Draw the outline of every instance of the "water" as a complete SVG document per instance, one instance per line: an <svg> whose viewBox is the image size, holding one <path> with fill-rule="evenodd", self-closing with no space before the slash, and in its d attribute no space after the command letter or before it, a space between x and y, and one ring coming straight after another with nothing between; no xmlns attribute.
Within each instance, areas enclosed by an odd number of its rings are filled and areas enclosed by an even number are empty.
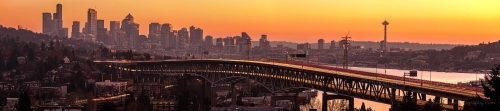
<svg viewBox="0 0 500 111"><path fill-rule="evenodd" d="M485 74L483 73L466 73L446 72L442 72L422 71L418 71L418 75L417 77L413 77L411 78L418 79L429 80L443 82L456 84L458 82L465 82L477 80L481 78L484 78ZM349 69L362 71L389 75L400 76L402 77L404 73L408 73L410 70L388 69L372 68L354 67L350 67ZM379 111L388 111L390 107L390 105L366 100L354 98L355 103L354 106L355 107L359 108L364 101L366 108L370 107L374 110ZM321 101L323 91L318 91L318 95L315 99L319 101ZM434 99L434 97L429 95L428 94L427 99ZM459 105L463 104L463 101L459 101ZM446 102L446 99L441 100Z"/></svg>

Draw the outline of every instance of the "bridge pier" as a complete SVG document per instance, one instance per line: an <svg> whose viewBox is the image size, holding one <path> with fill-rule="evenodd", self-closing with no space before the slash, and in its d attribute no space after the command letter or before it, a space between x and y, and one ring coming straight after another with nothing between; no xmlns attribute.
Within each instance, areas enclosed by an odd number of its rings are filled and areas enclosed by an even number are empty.
<svg viewBox="0 0 500 111"><path fill-rule="evenodd" d="M351 97L339 95L329 95L325 92L323 92L322 105L322 111L328 111L328 100L337 99L344 99L349 101L348 111L354 111L354 97Z"/></svg>
<svg viewBox="0 0 500 111"><path fill-rule="evenodd" d="M391 111L394 111L396 108L396 103L395 99L396 95L395 96L396 90L395 88L391 88L390 96L391 108L390 107Z"/></svg>
<svg viewBox="0 0 500 111"><path fill-rule="evenodd" d="M459 111L458 106L458 100L454 100L453 103L454 101L453 106L454 111Z"/></svg>

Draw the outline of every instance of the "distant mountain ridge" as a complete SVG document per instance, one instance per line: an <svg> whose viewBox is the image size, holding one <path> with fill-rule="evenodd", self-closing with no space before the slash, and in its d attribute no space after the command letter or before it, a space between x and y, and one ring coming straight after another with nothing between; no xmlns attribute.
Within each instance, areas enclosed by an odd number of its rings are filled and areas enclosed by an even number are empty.
<svg viewBox="0 0 500 111"><path fill-rule="evenodd" d="M466 45L456 44L422 44L418 43L400 42L390 42L386 45L390 48L408 48L414 50L426 50L431 49L440 50L444 49L445 50L451 49L458 46L464 46ZM378 49L380 48L379 43L380 42L366 41L351 41L351 46L365 46L363 47L367 49L367 48ZM285 48L286 47L296 49L298 43L282 41L271 41L270 43L272 47L276 47L279 44L283 44ZM324 48L329 50L330 46L330 42L325 41ZM312 48L313 49L317 49L318 46L317 43L310 43ZM259 42L257 41L252 41L253 46L259 46ZM337 40L335 44L338 48L339 44Z"/></svg>

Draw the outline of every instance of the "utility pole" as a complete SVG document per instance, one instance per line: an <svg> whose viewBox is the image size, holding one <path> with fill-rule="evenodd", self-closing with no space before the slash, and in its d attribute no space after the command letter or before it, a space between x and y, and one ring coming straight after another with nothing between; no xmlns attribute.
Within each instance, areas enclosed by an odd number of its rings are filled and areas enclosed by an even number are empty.
<svg viewBox="0 0 500 111"><path fill-rule="evenodd" d="M344 36L346 37L342 37L343 41L344 51L344 56L343 54L344 58L344 59L343 63L344 61L344 65L343 67L344 69L348 69L348 46L350 46L350 43L348 42L351 37L348 37L348 35L350 32L350 31Z"/></svg>

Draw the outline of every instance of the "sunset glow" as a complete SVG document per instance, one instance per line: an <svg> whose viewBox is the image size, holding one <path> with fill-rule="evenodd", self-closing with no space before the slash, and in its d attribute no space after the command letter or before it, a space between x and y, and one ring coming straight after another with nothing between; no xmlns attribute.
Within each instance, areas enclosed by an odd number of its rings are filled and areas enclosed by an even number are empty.
<svg viewBox="0 0 500 111"><path fill-rule="evenodd" d="M175 31L176 30L193 25L204 29L204 35L211 35L215 37L222 37L239 35L243 32L247 32L255 41L259 38L261 34L267 34L270 41L315 42L319 39L332 40L338 41L345 34L350 31L350 36L356 41L379 41L383 39L383 28L382 21L388 20L388 42L406 42L473 44L491 41L498 41L500 37L500 1L494 0L364 0L238 0L146 0L142 1L130 0L28 0L1 0L0 5L0 24L7 27L14 27L21 26L37 32L42 32L42 12L55 12L57 3L63 4L63 26L71 29L72 21L80 21L83 27L86 20L86 11L90 8L97 9L97 18L105 20L105 27L109 29L109 21L122 21L128 13L135 17L135 22L140 24L140 34L148 35L148 26L151 22L168 23L172 24Z"/></svg>

